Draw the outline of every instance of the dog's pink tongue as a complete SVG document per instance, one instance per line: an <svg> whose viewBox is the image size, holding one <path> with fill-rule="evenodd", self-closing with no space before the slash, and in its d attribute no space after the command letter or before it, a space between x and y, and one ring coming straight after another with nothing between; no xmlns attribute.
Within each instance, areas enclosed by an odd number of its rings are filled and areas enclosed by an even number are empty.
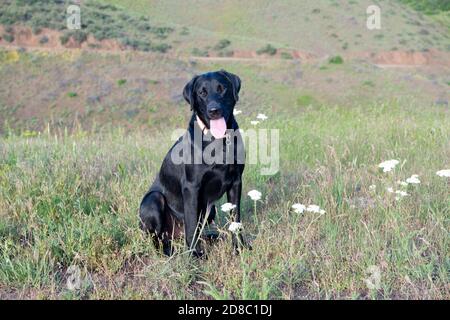
<svg viewBox="0 0 450 320"><path fill-rule="evenodd" d="M222 116L222 118L215 120L210 120L210 130L213 136L217 139L223 138L226 132L226 123L224 118Z"/></svg>

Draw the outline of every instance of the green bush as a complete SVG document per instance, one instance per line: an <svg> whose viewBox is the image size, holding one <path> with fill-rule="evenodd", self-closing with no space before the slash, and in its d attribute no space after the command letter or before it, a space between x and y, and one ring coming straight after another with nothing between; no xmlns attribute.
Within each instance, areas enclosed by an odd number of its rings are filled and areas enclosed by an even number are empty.
<svg viewBox="0 0 450 320"><path fill-rule="evenodd" d="M291 60L289 59L293 59L293 57L290 53L286 52L281 52L280 56L282 57L280 58Z"/></svg>
<svg viewBox="0 0 450 320"><path fill-rule="evenodd" d="M74 98L78 96L79 95L75 92L70 92L66 95L70 98Z"/></svg>
<svg viewBox="0 0 450 320"><path fill-rule="evenodd" d="M329 59L329 63L332 64L343 64L343 62L344 62L342 57L340 56L334 56Z"/></svg>
<svg viewBox="0 0 450 320"><path fill-rule="evenodd" d="M171 47L167 44L162 44L152 45L152 39L165 39L175 30L170 27L150 25L148 18L143 16L139 17L134 17L115 5L99 3L98 1L87 1L83 2L82 29L73 31L67 30L65 23L66 19L66 7L69 0L49 0L45 1L27 0L4 0L5 4L0 5L2 9L0 12L0 24L7 26L11 26L17 24L23 24L30 27L34 34L39 34L43 28L47 28L62 31L63 35L59 38L64 46L71 38L79 43L85 42L91 33L98 41L109 39L116 39L137 50L163 52L168 51ZM132 40L122 40L128 38Z"/></svg>
<svg viewBox="0 0 450 320"><path fill-rule="evenodd" d="M259 55L263 54L274 55L277 53L277 49L271 45L269 44L268 44L262 48L259 49L255 52Z"/></svg>
<svg viewBox="0 0 450 320"><path fill-rule="evenodd" d="M117 82L117 84L120 86L124 86L122 85L126 84L127 80L125 79L119 79Z"/></svg>
<svg viewBox="0 0 450 320"><path fill-rule="evenodd" d="M48 43L49 39L47 36L44 36L40 38L39 42L40 44L44 44Z"/></svg>
<svg viewBox="0 0 450 320"><path fill-rule="evenodd" d="M431 14L438 13L442 11L446 12L450 11L450 1L448 0L399 0L402 2L411 6L415 9L419 11L422 11L427 14Z"/></svg>
<svg viewBox="0 0 450 320"><path fill-rule="evenodd" d="M82 43L86 41L88 36L86 32L79 30L72 32L72 36L75 41L81 44Z"/></svg>
<svg viewBox="0 0 450 320"><path fill-rule="evenodd" d="M223 39L219 41L214 47L215 50L222 50L229 46L231 43L232 42L227 39Z"/></svg>
<svg viewBox="0 0 450 320"><path fill-rule="evenodd" d="M70 39L71 35L70 37L70 34L67 33L60 36L60 41L62 45L63 45L67 44Z"/></svg>
<svg viewBox="0 0 450 320"><path fill-rule="evenodd" d="M315 99L310 95L303 95L298 97L296 102L297 106L299 106L303 107L311 105L315 103Z"/></svg>
<svg viewBox="0 0 450 320"><path fill-rule="evenodd" d="M160 43L160 44L153 45L151 48L152 51L163 53L165 53L172 47L169 45L164 43Z"/></svg>
<svg viewBox="0 0 450 320"><path fill-rule="evenodd" d="M3 37L4 40L11 43L12 42L13 42L15 38L14 37L12 34L4 34Z"/></svg>

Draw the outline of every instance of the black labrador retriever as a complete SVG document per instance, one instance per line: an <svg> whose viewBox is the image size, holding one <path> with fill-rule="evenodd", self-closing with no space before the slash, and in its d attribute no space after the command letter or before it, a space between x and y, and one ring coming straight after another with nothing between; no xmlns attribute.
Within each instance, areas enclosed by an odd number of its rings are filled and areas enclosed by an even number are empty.
<svg viewBox="0 0 450 320"><path fill-rule="evenodd" d="M204 254L199 238L204 220L212 224L215 213L214 202L221 198L226 192L228 201L236 206L233 213L234 222L240 222L240 204L245 154L242 141L233 112L241 86L240 77L222 70L196 76L184 87L183 96L190 105L193 112L187 131L172 147L164 159L160 170L148 192L144 196L140 206L140 225L143 230L151 234L157 247L162 246L164 254L169 255L173 253L171 242L175 229L183 223L186 244L194 256L199 257ZM235 252L244 244L242 235L233 233L232 241Z"/></svg>

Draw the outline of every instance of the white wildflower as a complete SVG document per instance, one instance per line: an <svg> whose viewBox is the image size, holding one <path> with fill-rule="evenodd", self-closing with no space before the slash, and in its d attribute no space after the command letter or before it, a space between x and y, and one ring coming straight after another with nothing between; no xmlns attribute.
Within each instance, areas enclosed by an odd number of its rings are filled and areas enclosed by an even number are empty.
<svg viewBox="0 0 450 320"><path fill-rule="evenodd" d="M292 209L294 209L294 212L299 214L304 212L304 211L306 208L306 206L302 204L298 203L294 203L296 204L292 205Z"/></svg>
<svg viewBox="0 0 450 320"><path fill-rule="evenodd" d="M235 208L237 206L231 203L225 203L221 206L221 210L224 212L229 212Z"/></svg>
<svg viewBox="0 0 450 320"><path fill-rule="evenodd" d="M441 177L450 177L450 169L443 169L445 170L440 170L436 172L437 175Z"/></svg>
<svg viewBox="0 0 450 320"><path fill-rule="evenodd" d="M242 228L242 223L236 222L232 222L229 226L228 230L234 233L235 233L239 232Z"/></svg>
<svg viewBox="0 0 450 320"><path fill-rule="evenodd" d="M248 192L248 196L254 201L257 201L261 199L262 195L262 193L256 190L252 190Z"/></svg>
<svg viewBox="0 0 450 320"><path fill-rule="evenodd" d="M259 123L259 121L255 120L254 121L250 121L251 124L254 125L258 125Z"/></svg>
<svg viewBox="0 0 450 320"><path fill-rule="evenodd" d="M406 182L409 184L420 184L420 181L418 177L419 177L419 176L415 174L413 175L409 178L406 179Z"/></svg>
<svg viewBox="0 0 450 320"><path fill-rule="evenodd" d="M242 113L242 110L234 109L233 111L233 115L238 115Z"/></svg>
<svg viewBox="0 0 450 320"><path fill-rule="evenodd" d="M394 191L392 187L388 187L387 190L389 193L393 193Z"/></svg>
<svg viewBox="0 0 450 320"><path fill-rule="evenodd" d="M369 188L369 190L373 190L371 191L376 190L376 185L370 185Z"/></svg>
<svg viewBox="0 0 450 320"><path fill-rule="evenodd" d="M268 118L265 114L259 113L261 114L258 114L256 118L263 121L267 120Z"/></svg>
<svg viewBox="0 0 450 320"><path fill-rule="evenodd" d="M320 209L321 208L317 205L309 205L306 209L306 211L316 213L324 214L325 212L324 210Z"/></svg>
<svg viewBox="0 0 450 320"><path fill-rule="evenodd" d="M396 190L395 193L400 196L403 197L410 195L406 192L401 190Z"/></svg>
<svg viewBox="0 0 450 320"><path fill-rule="evenodd" d="M378 165L379 168L383 168L383 172L388 172L392 170L399 162L398 160L392 159L393 160L388 160L383 162Z"/></svg>

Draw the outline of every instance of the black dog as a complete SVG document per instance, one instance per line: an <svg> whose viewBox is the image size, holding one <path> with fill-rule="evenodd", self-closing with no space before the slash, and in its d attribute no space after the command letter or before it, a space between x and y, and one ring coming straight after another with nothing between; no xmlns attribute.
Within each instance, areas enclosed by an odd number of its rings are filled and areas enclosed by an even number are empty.
<svg viewBox="0 0 450 320"><path fill-rule="evenodd" d="M172 255L171 239L177 226L184 222L184 227L186 244L195 256L199 257L204 253L198 241L200 235L202 223L206 217L209 224L213 221L215 213L214 202L221 198L226 192L228 201L236 206L233 212L234 222L240 222L240 204L242 185L242 175L244 168L242 139L238 130L238 125L233 115L233 110L236 103L241 86L240 77L223 70L196 76L185 86L183 93L184 98L190 105L193 112L186 134L179 139L170 150L163 161L160 171L151 187L142 200L140 207L141 228L151 234L157 247L162 243L163 251L166 255ZM243 242L242 236L233 234L233 246L236 251ZM208 150L213 150L210 155L221 161L206 161L201 155ZM174 161L174 156L182 156L184 162ZM200 152L200 161L194 159ZM229 132L233 133L232 139ZM230 144L233 148L230 152Z"/></svg>

